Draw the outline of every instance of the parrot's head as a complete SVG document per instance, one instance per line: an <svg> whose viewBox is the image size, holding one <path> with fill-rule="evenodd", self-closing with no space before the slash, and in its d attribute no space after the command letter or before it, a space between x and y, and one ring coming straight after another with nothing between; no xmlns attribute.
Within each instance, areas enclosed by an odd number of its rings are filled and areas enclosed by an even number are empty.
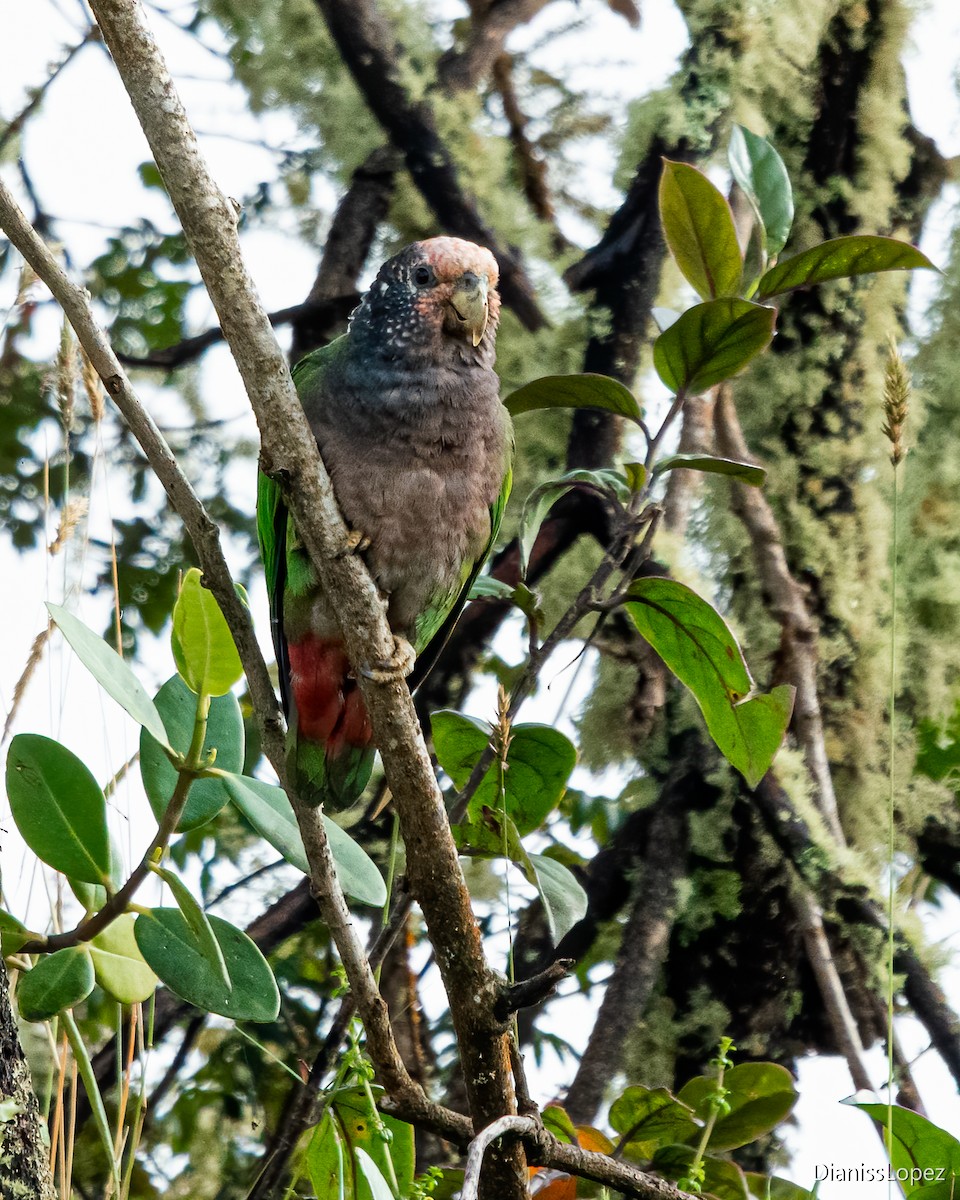
<svg viewBox="0 0 960 1200"><path fill-rule="evenodd" d="M444 357L443 349L456 349L492 363L495 332L499 319L498 266L490 250L454 237L439 237L411 244L385 263L351 321L351 332L376 337L385 351L399 355L412 351L424 351Z"/></svg>

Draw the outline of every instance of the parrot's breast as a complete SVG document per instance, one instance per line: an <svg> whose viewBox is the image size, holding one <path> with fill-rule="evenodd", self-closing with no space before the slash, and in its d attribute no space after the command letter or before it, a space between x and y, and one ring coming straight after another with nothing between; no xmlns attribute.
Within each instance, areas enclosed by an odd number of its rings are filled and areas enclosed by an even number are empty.
<svg viewBox="0 0 960 1200"><path fill-rule="evenodd" d="M508 418L500 401L497 376L487 367L465 372L462 363L428 374L401 371L374 393L354 394L354 403L325 404L313 427L345 521L371 541L364 557L380 589L389 596L389 618L395 631L411 638L416 619L431 605L453 600L462 585L465 564L472 564L483 552L490 538L490 508L500 492L508 457Z"/></svg>

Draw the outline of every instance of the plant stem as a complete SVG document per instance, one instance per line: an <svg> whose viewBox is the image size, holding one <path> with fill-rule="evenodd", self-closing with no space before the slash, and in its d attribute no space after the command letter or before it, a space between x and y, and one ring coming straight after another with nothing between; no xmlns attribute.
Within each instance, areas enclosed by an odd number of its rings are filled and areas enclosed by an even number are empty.
<svg viewBox="0 0 960 1200"><path fill-rule="evenodd" d="M70 931L32 940L20 948L23 953L47 953L89 941L105 928L118 916L124 912L158 856L162 854L174 832L185 807L191 785L203 770L202 751L205 738L210 700L209 696L200 696L192 741L184 765L179 768L176 786L158 827L157 833L138 864L121 889L111 896L99 911Z"/></svg>
<svg viewBox="0 0 960 1200"><path fill-rule="evenodd" d="M888 795L888 824L887 1005L887 1103L886 1138L888 1155L892 1155L893 1147L894 1034L894 969L895 937L894 926L896 881L894 865L895 845L895 780L896 746L895 720L896 710L896 627L897 605L899 486L898 461L893 461L892 561L890 659Z"/></svg>
<svg viewBox="0 0 960 1200"><path fill-rule="evenodd" d="M69 1043L90 1102L92 1114L102 1146L110 1164L111 1178L115 1191L119 1193L121 1183L117 1161L114 1154L113 1142L102 1099L88 1054L84 1045L82 1037L71 1012L65 1009L59 1014L61 1023Z"/></svg>

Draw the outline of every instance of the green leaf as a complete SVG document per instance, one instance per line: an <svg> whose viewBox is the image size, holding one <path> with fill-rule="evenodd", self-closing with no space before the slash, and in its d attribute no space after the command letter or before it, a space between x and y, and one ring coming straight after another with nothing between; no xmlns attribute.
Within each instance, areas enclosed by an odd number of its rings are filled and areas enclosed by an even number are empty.
<svg viewBox="0 0 960 1200"><path fill-rule="evenodd" d="M724 1151L748 1144L778 1126L792 1110L798 1099L794 1078L783 1066L771 1063L744 1063L725 1071L723 1083L730 1111L716 1120L708 1144L710 1151ZM705 1122L710 1113L710 1098L716 1094L716 1078L700 1076L689 1081L678 1094L678 1099L689 1106Z"/></svg>
<svg viewBox="0 0 960 1200"><path fill-rule="evenodd" d="M245 933L215 915L208 918L223 955L230 986L225 985L198 945L195 936L178 908L154 908L151 912L138 915L135 926L136 942L145 960L168 988L187 1002L206 1011L238 1020L271 1021L278 1015L280 999L273 973L260 951Z"/></svg>
<svg viewBox="0 0 960 1200"><path fill-rule="evenodd" d="M369 1190L373 1200L394 1200L393 1194L379 1167L367 1152L361 1147L356 1147L354 1151L360 1171Z"/></svg>
<svg viewBox="0 0 960 1200"><path fill-rule="evenodd" d="M259 834L289 862L309 876L310 870L295 816L285 793L281 788L247 776L224 772L222 777L232 802ZM353 839L330 819L323 815L323 821L340 884L345 894L363 904L381 908L386 901L386 885L375 863Z"/></svg>
<svg viewBox="0 0 960 1200"><path fill-rule="evenodd" d="M638 1160L652 1158L657 1149L671 1143L685 1142L697 1132L698 1127L692 1118L692 1110L664 1088L651 1089L643 1086L630 1086L611 1105L609 1116L610 1125L621 1137L628 1136L623 1150L626 1156Z"/></svg>
<svg viewBox="0 0 960 1200"><path fill-rule="evenodd" d="M524 723L512 727L503 782L505 796L501 799L499 763L494 761L471 799L468 814L475 820L486 806L499 811L504 805L522 837L538 828L560 801L576 761L576 746L561 732L547 725ZM432 714L431 725L435 752L440 763L458 789L464 786L494 732L487 723L451 710L442 710Z"/></svg>
<svg viewBox="0 0 960 1200"><path fill-rule="evenodd" d="M642 491L647 479L647 470L643 463L637 462L628 462L623 465L624 475L626 479L628 487L631 493L636 493Z"/></svg>
<svg viewBox="0 0 960 1200"><path fill-rule="evenodd" d="M504 824L502 814L487 807L476 817L452 829L459 848L473 856L488 858L505 858L514 863L539 893L553 940L557 942L586 914L587 900L586 895L573 874L565 866L554 859L543 855L527 854L516 826L509 816Z"/></svg>
<svg viewBox="0 0 960 1200"><path fill-rule="evenodd" d="M764 248L768 256L776 256L786 243L793 222L794 208L791 183L784 163L777 151L767 140L739 125L733 125L728 154L731 170L735 179L754 207L764 234Z"/></svg>
<svg viewBox="0 0 960 1200"><path fill-rule="evenodd" d="M745 1172L749 1194L757 1200L815 1200L815 1193L781 1177L769 1176L754 1172Z"/></svg>
<svg viewBox="0 0 960 1200"><path fill-rule="evenodd" d="M547 481L534 488L525 501L522 510L519 529L520 568L521 578L526 578L531 553L542 522L550 508L563 496L578 486L584 486L603 494L611 494L621 501L629 498L629 490L622 475L617 471L606 469L594 470L578 469L566 473L557 479Z"/></svg>
<svg viewBox="0 0 960 1200"><path fill-rule="evenodd" d="M892 1106L893 1140L891 1164L897 1173L906 1194L919 1200L952 1200L956 1191L956 1179L960 1177L960 1141L919 1114L898 1106ZM888 1108L886 1104L848 1099L842 1102L862 1111L886 1128ZM936 1178L937 1168L944 1168L945 1174L941 1181ZM925 1180L923 1172L930 1172Z"/></svg>
<svg viewBox="0 0 960 1200"><path fill-rule="evenodd" d="M683 313L676 323L659 335L654 344L654 366L665 385L675 393L699 394L737 373L768 345L772 339L776 314L774 309L738 299L719 299L695 306Z"/></svg>
<svg viewBox="0 0 960 1200"><path fill-rule="evenodd" d="M761 300L799 288L841 278L897 270L936 269L933 263L914 246L896 239L872 235L853 235L827 241L780 262L760 278L756 297Z"/></svg>
<svg viewBox="0 0 960 1200"><path fill-rule="evenodd" d="M229 991L232 986L221 948L206 914L183 882L172 872L164 868L155 868L156 873L169 887L180 911L194 938L196 946L211 968L219 977L219 981Z"/></svg>
<svg viewBox="0 0 960 1200"><path fill-rule="evenodd" d="M35 935L28 930L26 926L11 914L0 909L0 955L6 957L17 953L26 942L32 940Z"/></svg>
<svg viewBox="0 0 960 1200"><path fill-rule="evenodd" d="M719 1200L749 1200L745 1175L737 1165L729 1161L708 1156L703 1159L704 1175L702 1192ZM685 1176L694 1159L695 1152L692 1146L671 1145L658 1150L653 1160L654 1171L675 1182Z"/></svg>
<svg viewBox="0 0 960 1200"><path fill-rule="evenodd" d="M30 1022L50 1019L63 1009L70 1008L82 1002L92 992L95 982L94 967L86 946L80 945L63 949L40 959L37 964L21 978L17 990L17 1000L22 1017Z"/></svg>
<svg viewBox="0 0 960 1200"><path fill-rule="evenodd" d="M328 1104L321 1119L314 1129L305 1155L305 1164L313 1192L318 1197L328 1197L332 1200L356 1200L356 1192L354 1166L355 1161L350 1154L331 1108Z"/></svg>
<svg viewBox="0 0 960 1200"><path fill-rule="evenodd" d="M556 944L586 915L588 903L586 894L574 875L566 866L549 856L529 853L527 857L533 874L525 871L530 882L536 886L542 900L549 928Z"/></svg>
<svg viewBox="0 0 960 1200"><path fill-rule="evenodd" d="M203 586L201 571L192 567L185 576L173 613L172 642L173 655L180 675L195 693L212 696L224 695L242 677L243 671L239 655L225 619L212 592ZM240 596L246 603L246 595Z"/></svg>
<svg viewBox="0 0 960 1200"><path fill-rule="evenodd" d="M158 982L158 978L145 961L136 943L134 928L136 917L135 913L124 913L93 938L89 945L97 982L105 991L121 1003L128 1004L146 1001L152 994Z"/></svg>
<svg viewBox="0 0 960 1200"><path fill-rule="evenodd" d="M216 749L215 767L226 771L241 771L244 758L244 727L239 703L232 693L210 699L203 753ZM192 742L197 710L197 696L179 675L173 675L158 691L154 701L164 723L169 746L185 756ZM140 771L146 793L156 820L161 820L176 787L178 772L161 746L145 729L140 738ZM191 830L211 820L229 800L229 794L220 778L206 778L193 780L183 813L177 825L178 831Z"/></svg>
<svg viewBox="0 0 960 1200"><path fill-rule="evenodd" d="M765 483L766 469L754 464L707 455L689 454L676 454L658 461L654 468L654 475L677 469L687 469L732 477L751 486L760 487Z"/></svg>
<svg viewBox="0 0 960 1200"><path fill-rule="evenodd" d="M514 590L511 585L490 575L478 576L471 587L468 597L469 600L482 599L510 600Z"/></svg>
<svg viewBox="0 0 960 1200"><path fill-rule="evenodd" d="M111 855L104 796L96 780L82 761L68 749L54 740L35 734L17 734L11 742L6 763L6 784L12 815L25 842L39 858L57 870L88 883L107 883L110 878Z"/></svg>
<svg viewBox="0 0 960 1200"><path fill-rule="evenodd" d="M575 1128L571 1119L564 1108L558 1105L549 1105L542 1110L542 1119L544 1127L562 1142L573 1145L577 1145L577 1136Z"/></svg>
<svg viewBox="0 0 960 1200"><path fill-rule="evenodd" d="M743 264L732 213L726 199L704 174L691 165L665 159L659 187L659 209L666 242L682 273L703 299L737 295L740 284Z"/></svg>
<svg viewBox="0 0 960 1200"><path fill-rule="evenodd" d="M64 608L47 601L46 607L67 641L83 663L108 694L139 724L150 731L161 744L165 737L164 727L160 716L143 686L121 657L100 637Z"/></svg>
<svg viewBox="0 0 960 1200"><path fill-rule="evenodd" d="M108 891L103 884L92 884L68 875L67 882L77 899L88 914L98 912L107 901ZM110 862L109 877L113 891L119 890L124 880L123 863L114 838L111 835L109 845Z"/></svg>
<svg viewBox="0 0 960 1200"><path fill-rule="evenodd" d="M413 1127L387 1115L372 1113L370 1103L362 1087L340 1088L329 1096L323 1118L314 1131L306 1156L307 1171L316 1196L339 1197L341 1185L346 1200L379 1200L379 1193L371 1189L370 1178L376 1179L375 1171L383 1180L390 1174L386 1159L389 1154L401 1197L408 1195L414 1174L414 1140ZM381 1088L372 1088L374 1099L383 1093ZM387 1131L389 1141L385 1141L381 1135L380 1126ZM366 1155L371 1163L364 1164L361 1155Z"/></svg>
<svg viewBox="0 0 960 1200"><path fill-rule="evenodd" d="M644 578L633 583L628 594L635 599L626 606L641 635L652 645L672 672L690 689L701 708L708 730L723 754L754 788L768 770L784 736L792 709L793 689L783 684L767 694L751 695L753 684L738 644L718 612L691 589L675 581L661 578Z"/></svg>
<svg viewBox="0 0 960 1200"><path fill-rule="evenodd" d="M517 390L504 403L512 416L531 411L561 408L593 408L617 414L636 422L642 419L640 409L634 396L622 383L610 377L592 373L546 376L530 382Z"/></svg>

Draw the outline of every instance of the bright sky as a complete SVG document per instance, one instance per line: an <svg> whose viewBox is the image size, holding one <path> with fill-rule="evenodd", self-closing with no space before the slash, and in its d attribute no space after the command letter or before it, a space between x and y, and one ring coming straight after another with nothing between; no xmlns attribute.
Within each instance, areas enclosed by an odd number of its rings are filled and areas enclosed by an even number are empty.
<svg viewBox="0 0 960 1200"><path fill-rule="evenodd" d="M135 167L149 155L123 92L100 48L88 46L63 74L28 127L26 149L36 190L55 217L73 262L80 268L102 250L104 236L121 224L144 216L164 226L170 221L162 196L139 188ZM288 117L273 113L254 122L247 112L243 92L229 83L225 65L163 19L153 21L217 179L228 194L240 196L275 172L271 151L242 141L247 134L271 146L303 145L302 136ZM17 728L50 732L82 754L98 776L105 779L136 749L136 731L69 656L53 651L31 687ZM645 0L643 29L637 34L601 5L591 5L590 22L600 30L591 38L567 36L553 52L564 67L624 98L656 85L669 75L683 41L683 25L670 0ZM789 1138L796 1157L787 1175L809 1188L819 1163L850 1167L882 1164L881 1148L865 1117L837 1103L852 1090L844 1063L819 1059L801 1063L799 1125ZM7 707L31 641L44 623L43 599L58 600L86 584L82 559L50 560L44 553L19 558L0 540L0 706ZM908 71L914 120L948 154L960 154L960 120L953 82L960 36L960 10L949 0L932 0L917 21ZM0 42L0 117L7 119L21 108L28 89L40 82L85 21L80 0L35 0L29 4L4 4L4 35ZM268 308L284 307L306 294L316 266L291 231L279 229L249 232L244 238L250 266ZM960 1108L953 1083L935 1056L926 1053L914 1068L933 1119L960 1136ZM253 424L227 352L221 348L205 357L201 384L223 412ZM49 906L42 879L17 872L18 849L8 817L2 824L5 884L41 921ZM129 857L138 856L152 830L137 796L131 790L120 796L114 823ZM593 1003L572 995L554 1008L564 1034L577 1044L592 1021ZM887 1185L824 1183L820 1191L825 1200L881 1200ZM105 468L92 497L91 522L103 530L113 514ZM569 0L549 7L525 37L533 37L579 12ZM147 681L158 685L172 670L166 648L159 644L148 656ZM51 310L37 323L37 354L51 354L58 322ZM532 1073L542 1101L550 1100L559 1074L549 1054L543 1068ZM937 259L948 229L948 204L938 211L926 249ZM947 945L958 928L958 905L951 901L934 926ZM899 1030L910 1054L920 1054L927 1042L915 1022L903 1021ZM954 965L943 975L952 996L960 1004L960 978ZM210 304L198 296L193 314L198 324L211 323ZM79 613L94 624L104 615L81 597ZM540 700L544 720L554 717L556 692ZM885 1076L881 1049L869 1058L876 1080ZM253 595L259 628L266 629L264 598ZM14 297L0 285L0 322ZM6 180L17 186L16 172L8 162L0 167ZM485 716L488 699L474 697L474 710ZM158 420L177 420L180 415L157 411ZM610 46L616 47L617 63L609 65ZM173 7L181 16L190 6Z"/></svg>

